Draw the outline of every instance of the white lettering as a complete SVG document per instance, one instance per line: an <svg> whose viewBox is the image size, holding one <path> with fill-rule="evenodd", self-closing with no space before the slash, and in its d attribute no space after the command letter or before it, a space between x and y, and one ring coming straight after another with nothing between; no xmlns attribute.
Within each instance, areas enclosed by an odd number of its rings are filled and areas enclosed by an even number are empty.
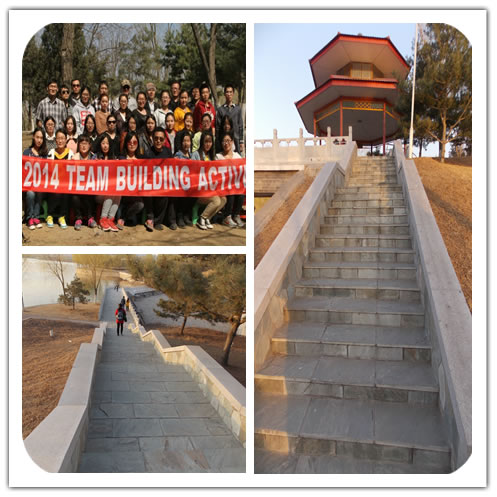
<svg viewBox="0 0 497 497"><path fill-rule="evenodd" d="M27 161L26 161L24 165L24 169L27 170L27 175L24 181L24 186L29 187L31 186L32 165L31 162Z"/></svg>
<svg viewBox="0 0 497 497"><path fill-rule="evenodd" d="M72 190L73 178L73 174L75 171L76 170L76 166L72 165L66 165L66 172L69 173L69 182L68 189L71 190Z"/></svg>
<svg viewBox="0 0 497 497"><path fill-rule="evenodd" d="M225 166L223 166L218 168L218 173L222 175L221 189L224 190L225 186L225 175L228 170L229 169Z"/></svg>
<svg viewBox="0 0 497 497"><path fill-rule="evenodd" d="M189 190L191 185L191 181L189 175L190 171L188 166L183 166L181 169L180 176L180 180L181 186L184 191L188 191Z"/></svg>
<svg viewBox="0 0 497 497"><path fill-rule="evenodd" d="M173 183L174 185L174 189L179 189L178 170L178 166L169 166L169 189L173 189Z"/></svg>
<svg viewBox="0 0 497 497"><path fill-rule="evenodd" d="M50 181L50 185L54 187L54 189L57 189L59 185L58 170L58 164L55 164L51 177Z"/></svg>
<svg viewBox="0 0 497 497"><path fill-rule="evenodd" d="M37 162L34 164L33 171L33 186L38 188L41 182L41 170L39 162Z"/></svg>
<svg viewBox="0 0 497 497"><path fill-rule="evenodd" d="M144 171L144 179L143 190L152 190L152 184L148 183L148 168L149 167L145 166Z"/></svg>
<svg viewBox="0 0 497 497"><path fill-rule="evenodd" d="M45 164L44 168L43 169L43 174L45 178L44 188L46 189L48 185L48 164Z"/></svg>
<svg viewBox="0 0 497 497"><path fill-rule="evenodd" d="M153 189L158 191L161 187L162 179L162 171L160 167L161 166L154 166L153 171Z"/></svg>
<svg viewBox="0 0 497 497"><path fill-rule="evenodd" d="M137 185L137 171L135 166L128 166L128 168L127 175L128 173L127 182L128 190L132 191L136 189ZM132 173L134 173L134 179L133 183L131 183Z"/></svg>
<svg viewBox="0 0 497 497"><path fill-rule="evenodd" d="M199 176L198 191L205 190L207 191L208 185L207 177L206 176L205 171L205 167L201 167L199 172Z"/></svg>
<svg viewBox="0 0 497 497"><path fill-rule="evenodd" d="M217 188L218 182L219 181L215 181L214 183L212 176L218 173L215 167L210 167L208 174L209 184L210 190L213 191Z"/></svg>
<svg viewBox="0 0 497 497"><path fill-rule="evenodd" d="M126 185L126 168L123 166L118 166L116 172L116 191L122 191L125 189Z"/></svg>
<svg viewBox="0 0 497 497"><path fill-rule="evenodd" d="M90 166L88 171L88 175L86 183L86 188L85 186L86 191L92 190L95 191L96 184L95 183L95 176L93 166Z"/></svg>
<svg viewBox="0 0 497 497"><path fill-rule="evenodd" d="M97 190L100 191L108 191L109 170L108 166L105 167L98 167L97 174Z"/></svg>
<svg viewBox="0 0 497 497"><path fill-rule="evenodd" d="M84 187L82 184L82 183L84 180L84 175L82 174L85 170L85 166L79 165L81 166L77 166L77 175L76 190L80 191L84 191Z"/></svg>

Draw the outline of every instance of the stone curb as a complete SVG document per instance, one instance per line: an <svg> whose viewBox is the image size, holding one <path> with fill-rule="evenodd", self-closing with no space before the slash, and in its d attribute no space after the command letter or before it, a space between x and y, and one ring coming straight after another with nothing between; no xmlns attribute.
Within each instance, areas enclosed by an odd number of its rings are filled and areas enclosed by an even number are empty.
<svg viewBox="0 0 497 497"><path fill-rule="evenodd" d="M394 151L397 169L405 191L415 249L419 258L418 279L427 317L427 330L431 336L433 351L432 367L440 385L440 406L447 426L453 455L452 464L453 471L463 465L472 453L472 322L471 315L434 216L423 185L413 161L405 159L400 141L396 141Z"/></svg>

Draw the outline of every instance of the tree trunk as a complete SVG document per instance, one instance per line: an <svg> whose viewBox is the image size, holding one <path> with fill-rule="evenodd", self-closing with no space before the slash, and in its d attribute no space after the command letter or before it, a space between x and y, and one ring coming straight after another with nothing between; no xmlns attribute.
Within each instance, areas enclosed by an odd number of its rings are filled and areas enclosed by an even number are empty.
<svg viewBox="0 0 497 497"><path fill-rule="evenodd" d="M201 59L207 74L211 91L211 95L215 105L217 105L217 87L215 67L215 56L216 36L217 24L211 24L211 29L209 47L209 59L208 61L201 41L198 26L193 22L191 25L194 36Z"/></svg>
<svg viewBox="0 0 497 497"><path fill-rule="evenodd" d="M61 46L61 58L62 68L61 66L62 81L69 83L73 78L73 57L74 35L74 24L68 23L63 24L63 36Z"/></svg>
<svg viewBox="0 0 497 497"><path fill-rule="evenodd" d="M185 316L184 319L180 334L183 336L184 334L184 330L187 320L188 316Z"/></svg>
<svg viewBox="0 0 497 497"><path fill-rule="evenodd" d="M222 365L225 366L228 364L228 360L232 344L234 339L236 335L237 330L241 323L241 315L236 317L236 319L232 323L231 328L228 334L223 348Z"/></svg>

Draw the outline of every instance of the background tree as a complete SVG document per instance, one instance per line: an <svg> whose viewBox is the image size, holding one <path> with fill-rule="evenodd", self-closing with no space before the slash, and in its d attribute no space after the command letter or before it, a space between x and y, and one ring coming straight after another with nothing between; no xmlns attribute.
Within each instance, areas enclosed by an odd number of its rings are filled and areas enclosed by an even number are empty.
<svg viewBox="0 0 497 497"><path fill-rule="evenodd" d="M50 255L46 257L45 266L46 270L53 274L59 281L62 287L63 295L67 294L66 293L65 280L64 269L65 271L63 256L59 254L57 255Z"/></svg>
<svg viewBox="0 0 497 497"><path fill-rule="evenodd" d="M83 304L87 304L88 300L85 296L89 295L89 291L85 288L83 283L76 275L71 283L66 287L64 293L59 296L58 301L68 306L72 306L73 310L75 309L76 300Z"/></svg>
<svg viewBox="0 0 497 497"><path fill-rule="evenodd" d="M97 302L97 296L103 273L109 265L110 260L107 255L95 254L82 254L73 256L73 261L77 263L80 267L85 268L87 271L84 278L88 285L94 292L94 302Z"/></svg>
<svg viewBox="0 0 497 497"><path fill-rule="evenodd" d="M187 320L190 317L215 321L209 313L200 308L198 302L202 300L209 289L209 283L203 272L203 268L192 259L184 259L180 256L159 256L151 277L146 279L147 283L167 295L168 300L160 299L158 303L158 309L153 310L159 316L176 320L183 318L183 321L180 334L183 335Z"/></svg>
<svg viewBox="0 0 497 497"><path fill-rule="evenodd" d="M447 145L463 136L463 130L466 125L465 121L471 122L472 88L472 49L466 37L456 29L446 24L425 24L418 51L416 90L416 101L426 108L426 115L431 121L427 131L428 135L434 140L439 141L440 156L443 163Z"/></svg>
<svg viewBox="0 0 497 497"><path fill-rule="evenodd" d="M206 55L204 48L205 41L201 40L201 32L199 24L192 23L191 26L197 46L198 52L203 63L211 91L212 98L215 105L217 105L217 89L216 66L216 44L217 40L216 36L217 30L217 24L212 22L209 26L208 40L208 58Z"/></svg>

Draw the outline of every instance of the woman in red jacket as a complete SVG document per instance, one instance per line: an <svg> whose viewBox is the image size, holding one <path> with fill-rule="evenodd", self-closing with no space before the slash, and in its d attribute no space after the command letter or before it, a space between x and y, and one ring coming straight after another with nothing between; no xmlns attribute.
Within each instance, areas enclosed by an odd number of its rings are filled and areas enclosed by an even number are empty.
<svg viewBox="0 0 497 497"><path fill-rule="evenodd" d="M123 331L123 325L126 320L127 322L126 316L126 312L121 302L115 312L116 317L117 329L117 335L121 334L122 337ZM119 333L119 330L121 330L121 333Z"/></svg>

